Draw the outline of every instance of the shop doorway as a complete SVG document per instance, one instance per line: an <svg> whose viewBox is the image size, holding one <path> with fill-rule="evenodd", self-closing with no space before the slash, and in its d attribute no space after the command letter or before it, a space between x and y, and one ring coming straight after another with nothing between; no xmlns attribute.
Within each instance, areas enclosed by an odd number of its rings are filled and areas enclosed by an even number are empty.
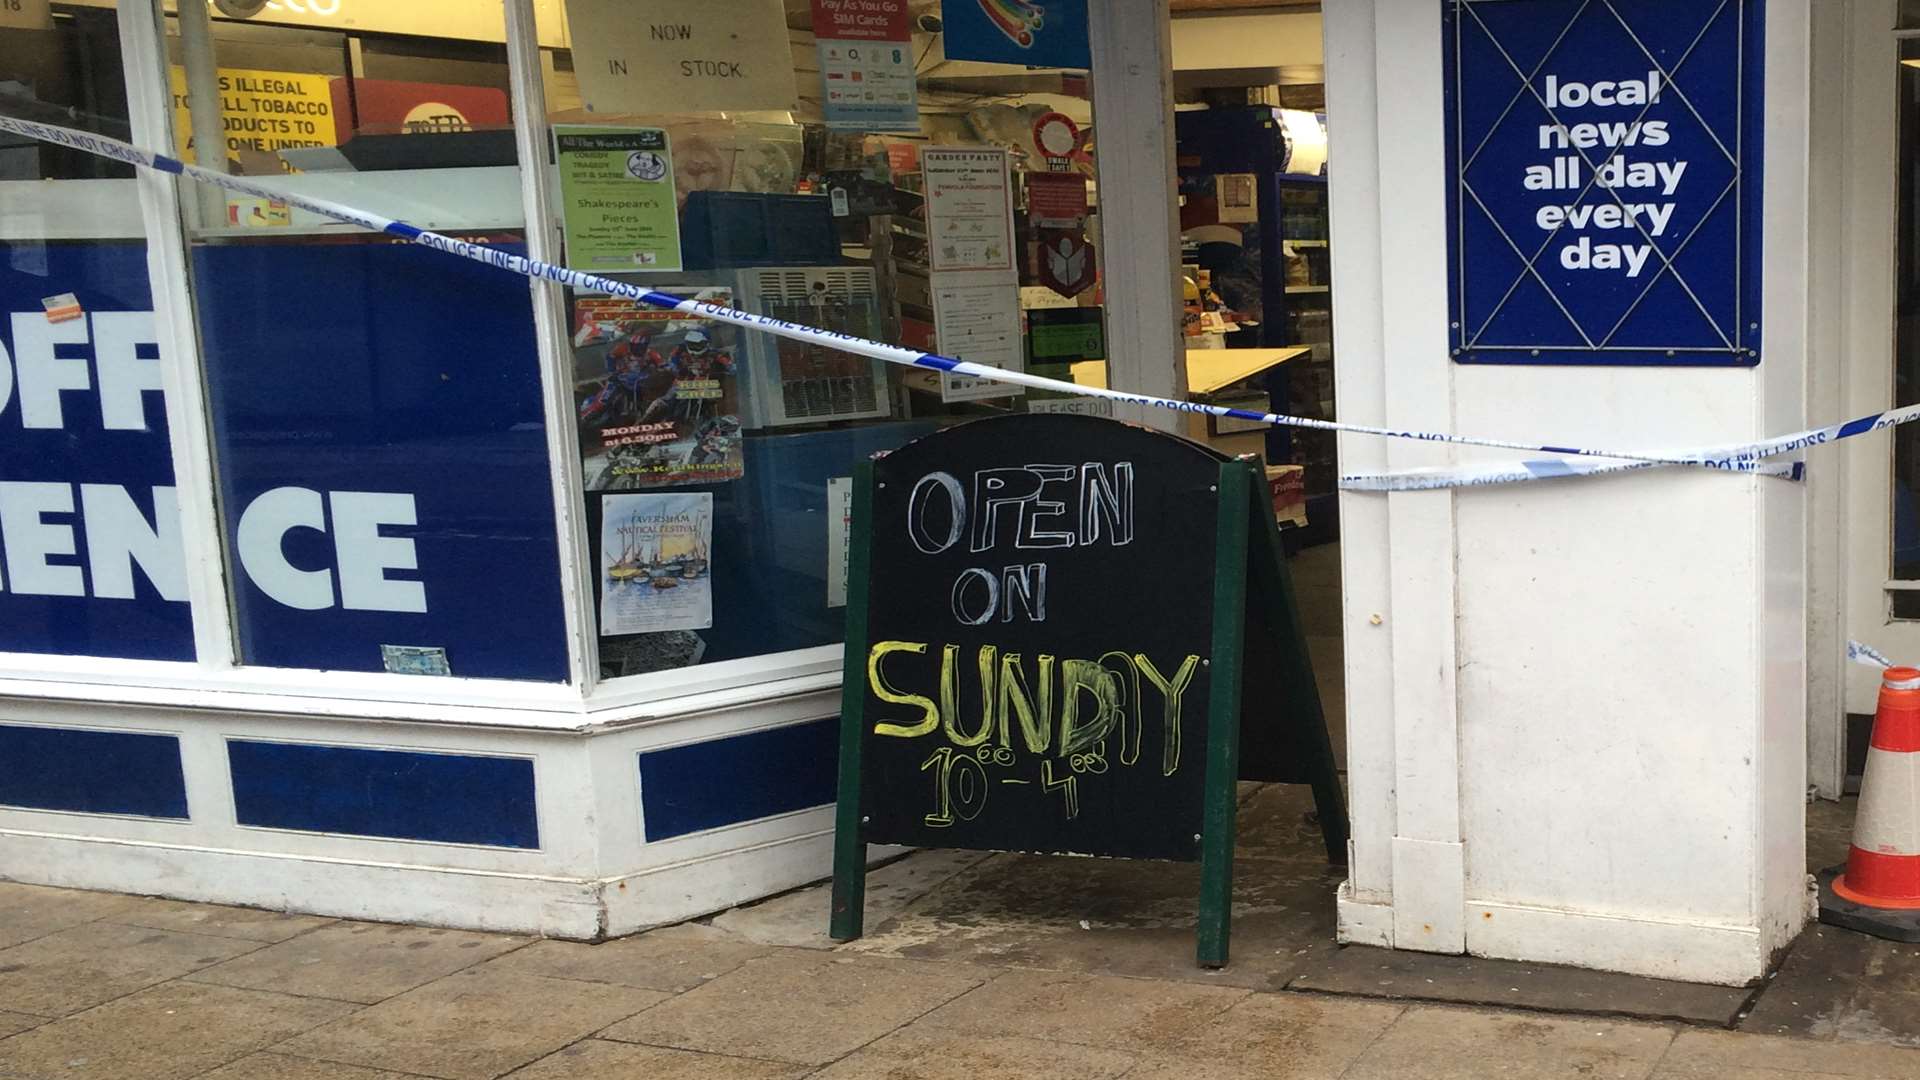
<svg viewBox="0 0 1920 1080"><path fill-rule="evenodd" d="M1832 148L1812 163L1816 252L1825 244L1836 270L1812 297L1816 343L1809 387L1810 422L1920 403L1920 5L1910 0L1857 0L1825 15L1830 41L1815 59L1815 114L1833 118L1827 131L1814 133ZM1858 782L1877 686L1873 669L1841 660L1846 640L1861 641L1898 662L1920 661L1920 431L1910 425L1835 448L1831 467L1814 476L1810 513L1809 783L1823 797L1837 798ZM1837 633L1821 632L1838 608ZM1823 582L1831 582L1832 597L1823 601Z"/></svg>
<svg viewBox="0 0 1920 1080"><path fill-rule="evenodd" d="M1172 73L1187 395L1194 400L1328 420L1337 416L1328 193L1330 117L1326 111L1321 16L1312 4L1238 11L1176 0L1172 5ZM1287 548L1320 696L1339 762L1345 761L1344 671L1337 447L1332 432L1279 428L1218 418L1189 417L1185 434L1232 455L1258 455L1265 470Z"/></svg>

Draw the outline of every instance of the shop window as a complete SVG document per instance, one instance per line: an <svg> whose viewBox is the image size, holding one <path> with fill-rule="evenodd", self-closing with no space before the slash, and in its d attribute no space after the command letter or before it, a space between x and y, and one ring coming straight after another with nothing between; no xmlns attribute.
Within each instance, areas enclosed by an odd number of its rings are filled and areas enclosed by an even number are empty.
<svg viewBox="0 0 1920 1080"><path fill-rule="evenodd" d="M129 167L26 139L0 135L0 296L7 298L0 324L0 652L190 661L195 656L180 524L139 200ZM44 5L0 22L0 110L11 116L54 122L121 139L129 138L128 107L112 3Z"/></svg>
<svg viewBox="0 0 1920 1080"><path fill-rule="evenodd" d="M568 675L552 485L530 293L523 279L212 185L191 185L190 256L239 654L246 665L561 681ZM364 6L347 29L332 26L320 4L266 9L250 19L193 20L195 0L167 19L179 152L237 174L275 176L283 187L513 250L524 250L522 192L509 98L502 6L495 0Z"/></svg>
<svg viewBox="0 0 1920 1080"><path fill-rule="evenodd" d="M1001 24L1027 5L932 5L835 0L688 5L647 0L570 0L541 14L542 61L566 263L654 289L876 340L1105 385L1098 203L1084 7L1049 5L1045 32ZM1086 410L1105 404L961 380L570 289L570 346L601 677L617 679L839 643L843 634L849 480L856 462L957 421L1015 411Z"/></svg>

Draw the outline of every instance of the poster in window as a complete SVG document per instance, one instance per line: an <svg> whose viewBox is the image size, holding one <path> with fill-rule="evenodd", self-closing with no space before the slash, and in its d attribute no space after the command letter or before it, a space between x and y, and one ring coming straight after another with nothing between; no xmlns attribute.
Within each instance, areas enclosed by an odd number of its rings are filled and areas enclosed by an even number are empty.
<svg viewBox="0 0 1920 1080"><path fill-rule="evenodd" d="M1024 369L1024 347L1016 287L991 284L979 285L937 285L932 289L939 347L945 355L978 364L1018 371ZM1017 396L1025 393L1023 387L976 376L942 373L941 395L945 403Z"/></svg>
<svg viewBox="0 0 1920 1080"><path fill-rule="evenodd" d="M812 25L821 72L823 112L828 128L863 131L920 131L910 13L904 0L812 0Z"/></svg>
<svg viewBox="0 0 1920 1080"><path fill-rule="evenodd" d="M601 634L615 635L703 629L712 627L712 545L713 499L710 493L646 493L610 495L603 500L600 566Z"/></svg>
<svg viewBox="0 0 1920 1080"><path fill-rule="evenodd" d="M925 199L930 268L934 272L1014 271L1015 266L1009 153L1003 149L984 147L923 148L920 155Z"/></svg>
<svg viewBox="0 0 1920 1080"><path fill-rule="evenodd" d="M216 73L221 121L226 140L225 154L230 171L241 171L242 155L250 151L274 157L271 168L296 171L277 156L281 150L335 146L339 141L333 87L334 80L323 74L221 67ZM190 163L203 163L188 134L193 130L188 105L186 69L174 64L169 70L176 131L182 141L180 158Z"/></svg>
<svg viewBox="0 0 1920 1080"><path fill-rule="evenodd" d="M567 265L580 270L678 270L682 264L677 200L671 149L667 132L657 128L608 128L580 124L554 127Z"/></svg>
<svg viewBox="0 0 1920 1080"><path fill-rule="evenodd" d="M584 484L588 491L616 491L737 480L743 473L737 370L737 329L729 325L606 295L581 294L574 300L572 345ZM662 291L731 307L733 300L731 288L667 287Z"/></svg>
<svg viewBox="0 0 1920 1080"><path fill-rule="evenodd" d="M847 602L847 579L850 561L850 544L852 513L852 478L848 476L828 478L826 518L828 535L827 548L827 608L845 607Z"/></svg>
<svg viewBox="0 0 1920 1080"><path fill-rule="evenodd" d="M783 0L725 0L719 3L688 3L683 0L566 0L574 66L588 111L612 114L643 114L673 111L789 110L798 96Z"/></svg>

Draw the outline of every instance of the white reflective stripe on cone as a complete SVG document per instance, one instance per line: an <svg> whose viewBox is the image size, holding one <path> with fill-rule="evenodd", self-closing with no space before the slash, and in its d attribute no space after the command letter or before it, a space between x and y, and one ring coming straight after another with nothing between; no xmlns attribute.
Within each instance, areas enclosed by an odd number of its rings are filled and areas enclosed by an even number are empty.
<svg viewBox="0 0 1920 1080"><path fill-rule="evenodd" d="M1889 855L1920 855L1920 752L1898 752L1869 748L1854 827L1853 844L1866 851Z"/></svg>

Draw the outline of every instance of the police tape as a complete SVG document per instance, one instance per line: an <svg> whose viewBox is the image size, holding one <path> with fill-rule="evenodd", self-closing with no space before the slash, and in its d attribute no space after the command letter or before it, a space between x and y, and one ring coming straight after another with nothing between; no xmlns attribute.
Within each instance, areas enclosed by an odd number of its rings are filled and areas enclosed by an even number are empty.
<svg viewBox="0 0 1920 1080"><path fill-rule="evenodd" d="M284 204L528 277L628 298L646 304L891 363L1071 395L1100 398L1131 405L1305 429L1554 455L1515 462L1341 476L1341 487L1355 491L1405 491L1516 483L1570 477L1607 475L1650 468L1680 466L1799 479L1801 463L1773 464L1762 459L1920 419L1919 405L1757 442L1669 453L1576 447L1436 432L1417 431L1269 413L1088 386L924 352L649 290L626 282L558 266L490 246L457 239L378 214L184 162L115 139L70 128L0 115L0 130L154 170L181 175L231 191Z"/></svg>
<svg viewBox="0 0 1920 1080"><path fill-rule="evenodd" d="M1871 647L1861 642L1850 639L1847 643L1846 656L1849 661L1871 667L1883 669L1894 666L1892 661Z"/></svg>

